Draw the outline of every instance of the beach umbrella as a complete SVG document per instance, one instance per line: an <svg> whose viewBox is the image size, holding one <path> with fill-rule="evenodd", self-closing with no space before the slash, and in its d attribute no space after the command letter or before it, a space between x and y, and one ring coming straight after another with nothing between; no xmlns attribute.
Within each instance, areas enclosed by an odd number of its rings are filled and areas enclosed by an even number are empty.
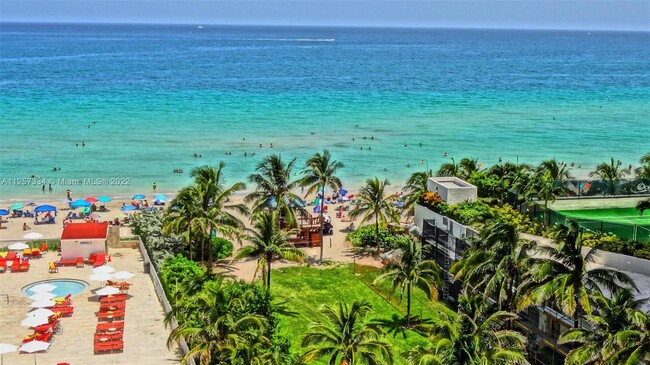
<svg viewBox="0 0 650 365"><path fill-rule="evenodd" d="M108 265L104 265L96 268L93 268L92 272L95 274L107 274L115 272L115 269Z"/></svg>
<svg viewBox="0 0 650 365"><path fill-rule="evenodd" d="M32 202L29 203L24 206L36 206L36 203Z"/></svg>
<svg viewBox="0 0 650 365"><path fill-rule="evenodd" d="M145 199L145 196L141 194L137 194L132 197L133 200L141 200Z"/></svg>
<svg viewBox="0 0 650 365"><path fill-rule="evenodd" d="M8 215L9 213L9 211L5 209L0 209L0 215Z"/></svg>
<svg viewBox="0 0 650 365"><path fill-rule="evenodd" d="M72 208L83 207L88 207L92 204L82 199L78 199L70 203L70 205Z"/></svg>
<svg viewBox="0 0 650 365"><path fill-rule="evenodd" d="M48 292L52 291L57 288L55 285L44 283L40 284L39 284L27 290L30 291L31 291L35 293L40 292Z"/></svg>
<svg viewBox="0 0 650 365"><path fill-rule="evenodd" d="M0 364L4 364L3 359L3 355L6 353L16 352L18 348L17 346L3 343L0 343Z"/></svg>
<svg viewBox="0 0 650 365"><path fill-rule="evenodd" d="M36 352L44 351L48 349L51 343L42 341L34 340L36 341L31 341L23 344L19 349L20 352L33 353L34 353L34 364L36 364Z"/></svg>
<svg viewBox="0 0 650 365"><path fill-rule="evenodd" d="M43 237L43 235L39 233L35 232L31 232L24 235L23 238L31 240L34 239L38 239Z"/></svg>
<svg viewBox="0 0 650 365"><path fill-rule="evenodd" d="M395 206L398 207L403 207L404 205L404 203L400 201L396 202L395 201Z"/></svg>
<svg viewBox="0 0 650 365"><path fill-rule="evenodd" d="M92 274L89 276L89 280L93 281L102 282L113 279L113 278L110 274L106 273L100 273L96 274Z"/></svg>
<svg viewBox="0 0 650 365"><path fill-rule="evenodd" d="M94 197L90 196L92 197L88 197L84 200L90 203L93 203L98 201L98 199Z"/></svg>
<svg viewBox="0 0 650 365"><path fill-rule="evenodd" d="M97 201L104 203L111 202L112 200L112 199L106 196L102 196L97 199Z"/></svg>
<svg viewBox="0 0 650 365"><path fill-rule="evenodd" d="M349 192L348 191L344 189L339 189L339 194L344 196L345 195Z"/></svg>
<svg viewBox="0 0 650 365"><path fill-rule="evenodd" d="M51 300L39 300L41 301L36 301L31 303L30 306L33 308L47 308L56 305L56 302L55 302Z"/></svg>
<svg viewBox="0 0 650 365"><path fill-rule="evenodd" d="M36 327L41 325L46 324L50 321L49 320L48 316L29 316L22 320L20 325L24 327Z"/></svg>
<svg viewBox="0 0 650 365"><path fill-rule="evenodd" d="M125 271L119 271L112 274L111 274L114 279L118 279L121 280L133 278L135 275L129 272Z"/></svg>
<svg viewBox="0 0 650 365"><path fill-rule="evenodd" d="M167 200L167 199L166 195L162 194L156 194L154 197L154 199L162 202L166 202Z"/></svg>
<svg viewBox="0 0 650 365"><path fill-rule="evenodd" d="M14 203L14 204L10 206L9 210L18 210L23 208L24 204L21 202L17 203Z"/></svg>
<svg viewBox="0 0 650 365"><path fill-rule="evenodd" d="M29 247L27 244L20 242L18 242L9 246L8 247L9 250L13 250L18 251L26 249L30 248Z"/></svg>
<svg viewBox="0 0 650 365"><path fill-rule="evenodd" d="M100 296L113 295L120 293L120 289L119 289L116 287L110 286L106 286L108 287L105 287L96 291L95 294Z"/></svg>
<svg viewBox="0 0 650 365"><path fill-rule="evenodd" d="M101 218L101 215L99 213L95 212L93 213L88 216L90 218L88 219L95 220Z"/></svg>
<svg viewBox="0 0 650 365"><path fill-rule="evenodd" d="M27 313L25 317L43 317L43 316L47 317L51 316L55 314L55 312L45 308L39 308L37 309Z"/></svg>
<svg viewBox="0 0 650 365"><path fill-rule="evenodd" d="M45 300L49 300L54 298L58 296L57 295L50 292L38 292L34 294L30 296L29 295L29 299L35 301Z"/></svg>
<svg viewBox="0 0 650 365"><path fill-rule="evenodd" d="M90 207L83 207L81 211L82 214L89 214L91 211Z"/></svg>
<svg viewBox="0 0 650 365"><path fill-rule="evenodd" d="M69 199L64 199L66 200L62 200L61 202L65 203L69 203L68 204L73 202L73 201Z"/></svg>
<svg viewBox="0 0 650 365"><path fill-rule="evenodd" d="M121 211L133 211L138 209L135 206L131 205L126 205L122 207L121 206Z"/></svg>

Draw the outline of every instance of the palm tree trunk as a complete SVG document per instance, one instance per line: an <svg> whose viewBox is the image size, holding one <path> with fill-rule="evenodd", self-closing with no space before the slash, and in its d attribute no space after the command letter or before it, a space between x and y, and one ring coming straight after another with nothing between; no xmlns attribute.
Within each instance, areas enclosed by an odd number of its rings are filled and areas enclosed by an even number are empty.
<svg viewBox="0 0 650 365"><path fill-rule="evenodd" d="M267 288L271 289L270 288L271 278L271 261L272 257L267 257Z"/></svg>
<svg viewBox="0 0 650 365"><path fill-rule="evenodd" d="M204 236L201 240L201 261L202 263L205 262L205 238Z"/></svg>
<svg viewBox="0 0 650 365"><path fill-rule="evenodd" d="M323 242L323 233L324 229L323 224L323 217L324 211L323 213L324 203L324 195L325 189L323 185L322 189L323 195L320 200L320 235L319 239L320 241L320 263L322 266L323 262L323 255L324 251Z"/></svg>
<svg viewBox="0 0 650 365"><path fill-rule="evenodd" d="M212 236L213 228L214 227L210 226L210 231L208 237L209 246L208 249L208 264L209 272L212 272L213 263L213 259L212 240Z"/></svg>
<svg viewBox="0 0 650 365"><path fill-rule="evenodd" d="M376 234L375 239L376 237L377 252L378 256L380 253L380 247L379 232L378 219L378 215L375 215L375 232Z"/></svg>
<svg viewBox="0 0 650 365"><path fill-rule="evenodd" d="M189 259L191 262L192 258L192 237L191 232L192 234L191 227L191 220L189 220L188 223L188 243Z"/></svg>
<svg viewBox="0 0 650 365"><path fill-rule="evenodd" d="M411 283L407 284L407 315L406 313L407 319L407 327L410 327L410 321L411 303Z"/></svg>

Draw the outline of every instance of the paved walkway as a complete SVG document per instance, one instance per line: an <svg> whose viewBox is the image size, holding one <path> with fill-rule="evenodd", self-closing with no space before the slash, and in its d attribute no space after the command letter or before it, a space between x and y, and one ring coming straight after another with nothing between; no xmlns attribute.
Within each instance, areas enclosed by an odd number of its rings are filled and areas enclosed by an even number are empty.
<svg viewBox="0 0 650 365"><path fill-rule="evenodd" d="M49 274L47 266L49 261L54 261L58 259L57 253L49 252L40 259L34 259L28 273L0 273L0 294L8 294L10 303L7 305L4 295L0 296L0 343L19 345L25 335L31 334L32 330L19 326L30 308L31 301L20 292L23 287L39 280L65 278L80 279L90 283L89 289L73 297L75 312L72 317L61 319L63 333L55 335L53 343L47 352L36 354L37 364L55 364L59 362L69 362L74 365L87 364L136 364L141 365L178 364L179 360L174 350L167 350L166 343L169 331L163 326L163 312L148 274L144 274L141 255L137 249L111 249L112 262L108 264L119 271L124 270L137 275L128 281L134 284L129 291L130 297L127 302L124 336L124 353L93 355L93 338L97 321L95 313L99 310L99 303L91 291L100 287L97 282L88 282L88 277L92 271L91 267L80 268L70 267L61 267L59 273ZM14 365L34 365L34 354L4 354L4 363Z"/></svg>

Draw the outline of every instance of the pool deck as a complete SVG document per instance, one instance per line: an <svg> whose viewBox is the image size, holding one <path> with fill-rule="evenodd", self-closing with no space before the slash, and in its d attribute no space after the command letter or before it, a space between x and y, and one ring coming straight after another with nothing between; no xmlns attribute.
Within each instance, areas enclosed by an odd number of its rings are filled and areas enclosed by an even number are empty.
<svg viewBox="0 0 650 365"><path fill-rule="evenodd" d="M89 282L90 288L72 298L75 311L72 317L62 318L62 333L54 336L54 340L46 353L36 353L37 364L55 364L61 362L68 362L74 365L83 364L136 364L140 365L169 364L179 364L179 358L175 351L167 349L166 342L169 331L163 324L163 310L156 295L150 277L143 272L142 257L137 249L111 249L112 262L108 264L118 271L128 271L137 275L127 282L134 284L129 291L130 297L127 301L124 334L124 353L93 355L93 339L97 322L96 313L99 309L99 303L91 291L100 287L99 283L89 281L88 277L92 272L92 267L76 268L72 266L59 268L59 273L48 274L48 262L58 260L57 253L49 252L39 259L32 260L30 270L25 273L14 273L8 272L0 274L0 343L20 345L23 337L34 332L26 327L21 327L20 323L31 309L29 299L20 292L22 288L34 282L49 279L77 279ZM33 365L35 359L33 354L8 353L4 355L4 364L19 365ZM10 298L7 305L5 294Z"/></svg>

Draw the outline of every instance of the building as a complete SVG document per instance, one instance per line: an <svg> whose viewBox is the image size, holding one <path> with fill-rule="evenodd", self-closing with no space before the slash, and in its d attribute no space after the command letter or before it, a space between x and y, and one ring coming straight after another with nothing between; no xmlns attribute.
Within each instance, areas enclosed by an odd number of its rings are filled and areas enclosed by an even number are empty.
<svg viewBox="0 0 650 365"><path fill-rule="evenodd" d="M108 222L103 222L99 223L70 223L65 226L61 238L61 260L73 260L80 256L86 259L92 254L101 253L107 253Z"/></svg>
<svg viewBox="0 0 650 365"><path fill-rule="evenodd" d="M477 187L463 180L456 177L432 177L428 179L427 189L431 192L437 193L444 201L450 205L466 201L477 201Z"/></svg>

